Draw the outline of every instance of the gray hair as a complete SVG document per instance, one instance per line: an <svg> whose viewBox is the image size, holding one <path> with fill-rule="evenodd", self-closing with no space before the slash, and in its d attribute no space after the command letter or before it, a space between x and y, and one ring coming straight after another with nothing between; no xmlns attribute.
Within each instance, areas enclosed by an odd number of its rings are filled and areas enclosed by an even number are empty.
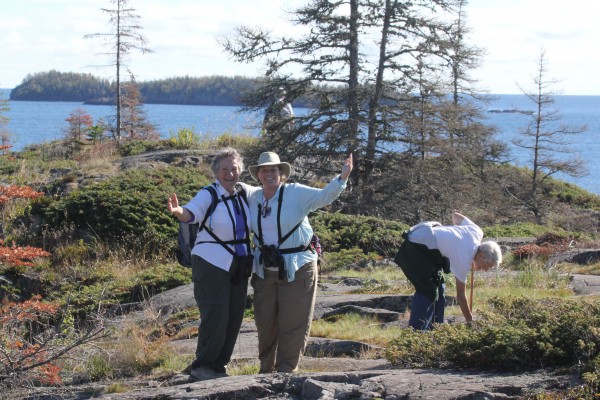
<svg viewBox="0 0 600 400"><path fill-rule="evenodd" d="M240 169L240 174L244 170L244 166L243 159L236 149L231 147L227 147L220 150L214 157L211 163L211 169L214 175L217 175L220 165L219 165L222 160L228 157L233 157L235 161L237 161L238 165Z"/></svg>
<svg viewBox="0 0 600 400"><path fill-rule="evenodd" d="M482 256L485 262L494 263L493 267L498 268L502 261L502 254L500 246L496 242L492 241L483 241L478 247L477 252L482 254Z"/></svg>

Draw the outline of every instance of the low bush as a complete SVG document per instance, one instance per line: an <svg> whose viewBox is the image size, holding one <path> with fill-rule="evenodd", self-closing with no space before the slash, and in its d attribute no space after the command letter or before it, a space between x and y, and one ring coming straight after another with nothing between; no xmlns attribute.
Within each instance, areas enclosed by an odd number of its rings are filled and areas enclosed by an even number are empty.
<svg viewBox="0 0 600 400"><path fill-rule="evenodd" d="M594 361L600 354L600 303L580 300L552 299L536 300L524 298L498 298L490 300L491 310L482 312L480 319L471 324L445 324L437 326L433 331L421 332L409 329L402 330L387 350L387 358L395 365L432 368L443 367L474 368L492 370L531 370L550 367L583 367L585 372L595 371Z"/></svg>
<svg viewBox="0 0 600 400"><path fill-rule="evenodd" d="M88 232L100 239L107 241L119 241L132 235L139 237L145 234L148 250L159 252L175 245L177 234L177 222L166 210L168 196L175 192L183 204L194 196L201 187L210 182L197 168L181 168L171 167L163 170L150 170L138 169L129 171L96 184L84 186L72 194L57 199L50 204L40 203L38 207L33 204L32 213L41 214L43 225L57 229L71 224L81 232Z"/></svg>
<svg viewBox="0 0 600 400"><path fill-rule="evenodd" d="M404 224L375 217L352 215L337 213L318 212L310 216L310 220L315 232L319 236L324 252L339 252L343 249L360 248L364 254L377 253L379 256L393 258L402 240L401 233L409 227Z"/></svg>
<svg viewBox="0 0 600 400"><path fill-rule="evenodd" d="M134 140L130 141L124 142L119 146L119 151L122 156L133 156L142 154L148 152L155 151L163 149L163 142L155 140Z"/></svg>

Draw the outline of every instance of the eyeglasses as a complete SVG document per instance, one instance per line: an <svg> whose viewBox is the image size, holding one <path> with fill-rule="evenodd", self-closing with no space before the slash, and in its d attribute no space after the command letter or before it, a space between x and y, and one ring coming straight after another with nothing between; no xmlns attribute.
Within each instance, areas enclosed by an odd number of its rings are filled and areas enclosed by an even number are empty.
<svg viewBox="0 0 600 400"><path fill-rule="evenodd" d="M271 214L271 207L268 203L268 200L264 200L263 202L262 209L262 217L265 218L269 217Z"/></svg>

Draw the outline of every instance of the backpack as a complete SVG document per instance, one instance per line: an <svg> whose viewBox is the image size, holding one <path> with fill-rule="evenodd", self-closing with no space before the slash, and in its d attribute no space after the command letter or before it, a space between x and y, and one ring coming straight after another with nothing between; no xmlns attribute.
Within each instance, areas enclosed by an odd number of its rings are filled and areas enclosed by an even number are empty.
<svg viewBox="0 0 600 400"><path fill-rule="evenodd" d="M210 185L202 188L208 190L212 197L212 203L205 215L205 217L201 224L199 223L191 223L179 222L178 239L178 247L176 251L176 257L179 264L190 269L192 265L192 257L191 253L196 241L196 238L201 226L204 227L204 225L207 220L214 211L219 201L216 189L214 186Z"/></svg>

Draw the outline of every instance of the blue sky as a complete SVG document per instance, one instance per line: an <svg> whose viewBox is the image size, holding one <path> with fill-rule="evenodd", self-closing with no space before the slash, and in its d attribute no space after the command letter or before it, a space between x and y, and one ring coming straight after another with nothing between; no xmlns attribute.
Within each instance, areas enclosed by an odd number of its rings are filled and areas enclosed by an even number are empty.
<svg viewBox="0 0 600 400"><path fill-rule="evenodd" d="M546 50L548 77L559 81L555 88L572 95L600 95L600 80L595 77L600 59L597 42L600 38L600 25L596 20L600 10L600 2L585 0L471 0L467 10L469 26L473 29L469 41L487 51L480 67L473 75L481 87L493 93L519 93L518 84L527 88L535 71L537 59L542 48ZM257 75L261 66L240 64L230 61L214 38L230 33L235 26L243 24L259 25L275 32L291 33L295 28L286 23L284 10L306 4L305 0L130 0L130 6L136 9L145 35L154 53L145 55L133 54L128 65L139 81L187 75L194 76L219 75ZM107 62L107 58L97 54L103 51L99 39L84 39L83 35L108 31L108 16L100 8L113 8L109 0L17 0L1 2L0 11L0 55L0 87L9 88L18 85L27 74L55 69L64 72L83 72L106 77L112 77L113 69L96 67Z"/></svg>

